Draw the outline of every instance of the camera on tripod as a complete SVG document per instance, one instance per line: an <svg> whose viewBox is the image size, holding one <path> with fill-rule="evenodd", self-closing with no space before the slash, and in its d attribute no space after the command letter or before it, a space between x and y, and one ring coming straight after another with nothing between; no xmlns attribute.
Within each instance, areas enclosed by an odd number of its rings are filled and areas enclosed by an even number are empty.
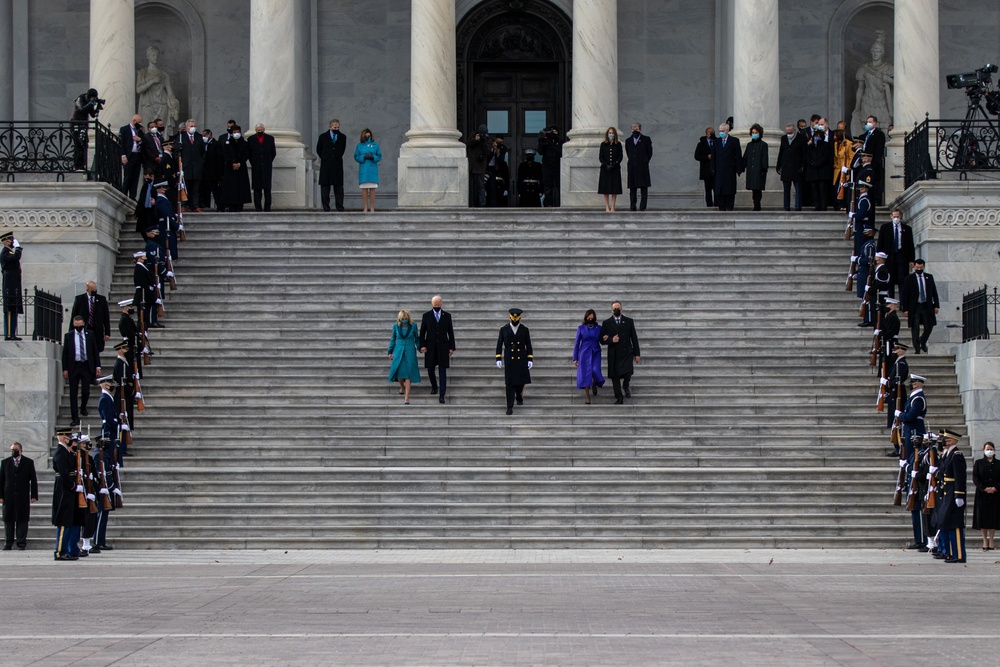
<svg viewBox="0 0 1000 667"><path fill-rule="evenodd" d="M949 89L961 89L966 88L985 87L992 83L992 75L998 71L998 65L988 64L972 72L959 74L953 74L946 77L947 85Z"/></svg>

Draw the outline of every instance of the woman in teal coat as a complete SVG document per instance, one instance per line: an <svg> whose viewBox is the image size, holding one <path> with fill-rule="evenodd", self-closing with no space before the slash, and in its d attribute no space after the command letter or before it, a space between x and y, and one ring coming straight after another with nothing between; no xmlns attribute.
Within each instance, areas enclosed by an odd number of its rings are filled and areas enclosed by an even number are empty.
<svg viewBox="0 0 1000 667"><path fill-rule="evenodd" d="M378 164L381 160L382 156L379 145L374 142L372 132L366 127L361 134L360 141L356 147L354 154L355 161L359 163L359 183L363 194L364 206L364 212L374 212L375 191L378 187Z"/></svg>
<svg viewBox="0 0 1000 667"><path fill-rule="evenodd" d="M421 379L417 356L418 352L418 327L414 326L409 312L404 309L399 311L396 321L392 329L392 335L387 352L391 365L388 377L388 382L398 382L400 386L400 394L404 394L404 404L409 404L409 396L412 383L420 383Z"/></svg>

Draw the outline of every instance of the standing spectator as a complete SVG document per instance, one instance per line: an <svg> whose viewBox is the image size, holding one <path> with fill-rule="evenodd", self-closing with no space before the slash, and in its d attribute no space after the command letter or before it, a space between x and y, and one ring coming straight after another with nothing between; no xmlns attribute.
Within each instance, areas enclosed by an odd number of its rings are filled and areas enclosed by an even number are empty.
<svg viewBox="0 0 1000 667"><path fill-rule="evenodd" d="M900 209L893 209L891 213L891 224L883 224L878 230L877 249L887 255L887 265L891 274L891 283L889 289L890 296L895 296L897 287L901 287L904 280L914 266L915 258L915 248L912 227L902 222Z"/></svg>
<svg viewBox="0 0 1000 667"><path fill-rule="evenodd" d="M621 164L623 157L623 152L617 131L614 127L609 127L606 132L606 137L599 147L599 158L601 166L598 184L598 193L603 195L605 203L605 212L615 212L617 195L622 194Z"/></svg>
<svg viewBox="0 0 1000 667"><path fill-rule="evenodd" d="M447 370L450 366L450 359L456 349L454 332L451 314L443 310L443 301L441 295L434 295L431 302L432 309L423 314L419 334L420 352L425 354L425 367L428 373L432 394L437 393L440 386L439 403L445 403L445 398L447 383ZM440 385L435 376L435 368L439 368L440 376Z"/></svg>
<svg viewBox="0 0 1000 667"><path fill-rule="evenodd" d="M141 157L143 170L151 169L156 174L159 170L159 166L163 152L162 143L165 138L161 136L156 119L148 123L146 132L141 141Z"/></svg>
<svg viewBox="0 0 1000 667"><path fill-rule="evenodd" d="M21 442L13 442L10 448L11 456L0 463L0 501L3 505L3 518L5 526L5 541L3 550L10 550L15 541L19 550L24 550L26 546L28 527L30 516L30 504L38 501L38 484L33 460L23 455Z"/></svg>
<svg viewBox="0 0 1000 667"><path fill-rule="evenodd" d="M213 195L218 202L218 190L219 170L218 166L219 156L219 143L215 140L211 129L202 130L203 143L205 150L200 198L198 204L200 208L207 209L211 207L211 202Z"/></svg>
<svg viewBox="0 0 1000 667"><path fill-rule="evenodd" d="M374 212L375 198L375 192L378 187L379 176L378 171L378 164L381 160L382 156L379 145L373 139L371 129L365 128L361 133L359 142L354 151L354 159L359 165L359 185L362 192L364 207L363 212Z"/></svg>
<svg viewBox="0 0 1000 667"><path fill-rule="evenodd" d="M488 129L485 124L479 126L478 130L466 147L466 154L469 162L470 182L470 190L472 197L473 207L485 207L487 202L486 183L487 175L486 171L491 149L491 139L488 134Z"/></svg>
<svg viewBox="0 0 1000 667"><path fill-rule="evenodd" d="M196 121L192 119L188 119L185 124L184 130L178 134L176 141L180 145L176 148L177 154L180 159L188 196L186 207L187 211L201 212L200 202L201 198L200 194L204 172L205 154L204 137L197 132Z"/></svg>
<svg viewBox="0 0 1000 667"><path fill-rule="evenodd" d="M776 170L782 182L783 188L783 210L790 211L790 196L793 185L795 194L794 211L802 211L802 179L805 163L805 146L807 141L790 122L786 127L786 136L782 139L777 159Z"/></svg>
<svg viewBox="0 0 1000 667"><path fill-rule="evenodd" d="M973 481L976 488L972 527L981 530L983 542L982 551L991 551L995 549L995 533L1000 524L1000 494L997 489L1000 485L1000 464L996 461L994 443L987 441L983 447L983 457L975 461L973 468ZM10 542L10 533L8 527L8 545Z"/></svg>
<svg viewBox="0 0 1000 667"><path fill-rule="evenodd" d="M110 314L106 297L97 293L96 283L92 281L87 281L85 293L76 296L71 311L71 321L77 317L82 317L85 323L85 327L94 334L95 343L99 353L104 351L106 341L110 339Z"/></svg>
<svg viewBox="0 0 1000 667"><path fill-rule="evenodd" d="M0 269L2 273L3 306L4 314L4 341L18 341L22 339L17 336L17 315L23 313L23 305L20 262L22 254L22 248L12 232L7 231L0 238L3 246L0 250Z"/></svg>
<svg viewBox="0 0 1000 667"><path fill-rule="evenodd" d="M73 330L65 334L62 355L62 377L70 382L70 396L71 420L74 425L80 423L79 415L88 416L87 405L91 385L101 371L99 355L93 334L85 329L83 317L78 315L73 318Z"/></svg>
<svg viewBox="0 0 1000 667"><path fill-rule="evenodd" d="M119 133L119 139L121 154L121 160L124 170L121 192L130 198L135 199L139 179L142 169L142 140L144 133L142 127L142 117L136 113L132 118L130 123L121 127Z"/></svg>
<svg viewBox="0 0 1000 667"><path fill-rule="evenodd" d="M712 150L716 137L714 128L710 127L705 129L705 136L700 138L693 158L699 162L699 179L703 181L704 185L706 206L710 208L715 206L714 199L714 175L711 160Z"/></svg>
<svg viewBox="0 0 1000 667"><path fill-rule="evenodd" d="M829 180L833 162L832 148L825 140L825 132L817 127L806 146L806 160L805 179L809 185L815 211L827 211L827 195L829 191Z"/></svg>
<svg viewBox="0 0 1000 667"><path fill-rule="evenodd" d="M512 415L515 400L518 406L523 404L523 393L525 385L531 383L530 371L533 365L533 352L528 328L520 323L523 310L512 307L509 311L509 324L500 329L496 348L496 366L504 370L506 402L506 415Z"/></svg>
<svg viewBox="0 0 1000 667"><path fill-rule="evenodd" d="M222 144L222 172L220 192L225 210L236 212L242 212L245 204L251 202L250 182L247 170L247 161L249 157L246 141L242 137L241 126L235 125L231 134Z"/></svg>
<svg viewBox="0 0 1000 667"><path fill-rule="evenodd" d="M596 397L599 387L604 387L605 379L601 370L600 326L598 326L596 312L592 309L588 309L585 313L582 324L578 326L572 359L577 370L576 380L578 389L584 390L586 404L591 404L591 390Z"/></svg>
<svg viewBox="0 0 1000 667"><path fill-rule="evenodd" d="M761 211L762 192L766 187L766 180L768 168L768 144L762 139L763 127L756 123L751 126L751 139L744 152L742 162L742 169L746 174L746 189L752 191L753 211Z"/></svg>
<svg viewBox="0 0 1000 667"><path fill-rule="evenodd" d="M323 211L330 212L330 187L334 190L335 207L337 211L344 212L343 158L346 148L346 137L340 130L340 121L336 119L331 119L328 131L320 135L317 142L316 151L320 159L320 169L319 184L321 188L321 199Z"/></svg>
<svg viewBox="0 0 1000 667"><path fill-rule="evenodd" d="M602 323L600 334L600 344L608 346L608 374L612 380L617 404L624 404L624 397L631 397L630 380L634 371L633 362L641 363L639 344L633 320L622 314L622 305L618 300L612 303L612 316Z"/></svg>
<svg viewBox="0 0 1000 667"><path fill-rule="evenodd" d="M936 323L936 315L939 311L940 303L933 276L924 272L925 264L923 259L917 258L914 262L914 272L908 275L904 280L900 296L901 308L908 321L914 347L917 354L928 351L926 343Z"/></svg>
<svg viewBox="0 0 1000 667"><path fill-rule="evenodd" d="M509 185L510 179L509 168L506 160L507 150L503 138L498 136L492 141L491 150L487 165L487 207L508 207Z"/></svg>
<svg viewBox="0 0 1000 667"><path fill-rule="evenodd" d="M388 358L391 362L388 378L389 383L398 382L406 405L410 403L409 397L412 384L421 382L419 368L417 363L418 331L411 318L409 311L402 309L398 314L392 329L392 333L387 352Z"/></svg>
<svg viewBox="0 0 1000 667"><path fill-rule="evenodd" d="M884 204L885 167L885 154L886 136L878 127L878 120L876 116L868 115L865 127L865 134L860 137L864 152L872 155L872 165L874 176L873 198L876 204L880 206Z"/></svg>
<svg viewBox="0 0 1000 667"><path fill-rule="evenodd" d="M255 128L255 136L248 140L248 147L250 164L252 171L252 185L254 206L256 211L270 211L272 204L272 172L273 162L276 156L276 147L274 137L265 133L265 126L259 122Z"/></svg>
<svg viewBox="0 0 1000 667"><path fill-rule="evenodd" d="M734 207L737 188L737 175L741 171L742 161L742 154L738 138L728 136L729 124L723 123L718 126L718 139L712 148L711 161L714 175L715 201L720 211L731 211Z"/></svg>
<svg viewBox="0 0 1000 667"><path fill-rule="evenodd" d="M628 170L627 183L630 193L630 211L637 211L637 191L641 193L638 199L638 211L646 211L648 190L651 184L649 165L652 155L652 143L650 137L642 134L640 124L636 122L631 125L632 133L625 143L625 148L628 159Z"/></svg>
<svg viewBox="0 0 1000 667"><path fill-rule="evenodd" d="M845 210L849 208L850 196L850 189L845 185L851 181L850 167L852 160L852 144L845 136L844 130L838 128L833 134L832 202L835 210Z"/></svg>
<svg viewBox="0 0 1000 667"><path fill-rule="evenodd" d="M536 150L529 148L524 151L524 159L518 166L517 172L518 186L518 207L541 207L542 181L543 177L541 165L535 160Z"/></svg>
<svg viewBox="0 0 1000 667"><path fill-rule="evenodd" d="M538 143L538 152L542 157L543 179L543 206L548 207L558 207L560 203L560 168L564 139L559 127L554 124L542 129Z"/></svg>

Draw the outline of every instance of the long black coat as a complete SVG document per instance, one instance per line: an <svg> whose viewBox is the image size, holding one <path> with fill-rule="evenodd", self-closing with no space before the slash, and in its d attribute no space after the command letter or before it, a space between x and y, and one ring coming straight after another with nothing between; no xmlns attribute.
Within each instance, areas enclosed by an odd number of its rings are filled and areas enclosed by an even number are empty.
<svg viewBox="0 0 1000 667"><path fill-rule="evenodd" d="M607 346L608 376L612 378L626 376L634 371L633 360L634 356L641 356L638 340L633 320L623 315L620 319L620 324L616 323L614 317L609 318L603 322L599 338L600 343ZM619 335L619 340L616 344L613 340L614 335Z"/></svg>
<svg viewBox="0 0 1000 667"><path fill-rule="evenodd" d="M255 135L250 137L247 141L250 163L252 170L251 184L253 189L272 189L272 181L273 162L276 156L276 149L274 137L265 133L263 137L263 142Z"/></svg>
<svg viewBox="0 0 1000 667"><path fill-rule="evenodd" d="M213 187L219 183L221 171L221 156L220 141L214 139L204 141L205 150L202 179L203 182L208 184L209 188Z"/></svg>
<svg viewBox="0 0 1000 667"><path fill-rule="evenodd" d="M737 191L737 176L742 167L742 153L740 143L736 137L728 136L725 143L720 139L716 139L712 148L712 156L711 160L713 172L715 176L714 187L715 196L724 195L735 195Z"/></svg>
<svg viewBox="0 0 1000 667"><path fill-rule="evenodd" d="M250 183L247 162L249 157L247 143L243 138L235 139L230 137L224 141L221 148L222 164L220 196L224 204L228 206L240 203L248 203L252 201ZM233 168L233 164L239 164L238 170Z"/></svg>
<svg viewBox="0 0 1000 667"><path fill-rule="evenodd" d="M901 291L900 300L900 310L907 313L908 327L913 328L916 323L917 310L919 306L919 290L917 274L912 272L904 280ZM936 325L935 308L940 308L940 302L934 279L931 274L924 273L926 304L926 324L932 326Z"/></svg>
<svg viewBox="0 0 1000 667"><path fill-rule="evenodd" d="M995 529L1000 528L1000 461L984 457L975 461L973 468L973 479L976 489L972 529ZM989 494L984 490L990 487L998 489L995 493Z"/></svg>
<svg viewBox="0 0 1000 667"><path fill-rule="evenodd" d="M75 455L61 444L56 447L52 460L52 464L56 477L54 484L52 502L52 525L57 526L63 526L67 527L76 525L77 505L77 495L75 491L77 481Z"/></svg>
<svg viewBox="0 0 1000 667"><path fill-rule="evenodd" d="M316 147L316 152L320 159L319 185L324 186L343 185L343 158L346 148L346 137L342 131L338 131L336 143L331 139L329 130L320 135Z"/></svg>
<svg viewBox="0 0 1000 667"><path fill-rule="evenodd" d="M793 182L802 180L805 164L805 148L807 140L801 132L796 132L793 140L790 144L786 135L781 138L776 168L782 182Z"/></svg>
<svg viewBox="0 0 1000 667"><path fill-rule="evenodd" d="M528 328L524 324L519 325L516 333L509 324L501 328L499 332L496 350L496 359L503 359L505 379L505 385L523 385L531 383L530 373L527 363L533 359L532 347Z"/></svg>
<svg viewBox="0 0 1000 667"><path fill-rule="evenodd" d="M15 310L19 313L23 313L23 302L21 272L20 262L23 248L9 248L4 245L0 251L0 266L2 266L2 273L4 308L10 311Z"/></svg>
<svg viewBox="0 0 1000 667"><path fill-rule="evenodd" d="M742 168L746 174L746 190L764 190L766 186L766 180L768 169L768 144L761 139L750 141L746 146L743 157Z"/></svg>
<svg viewBox="0 0 1000 667"><path fill-rule="evenodd" d="M423 313L419 333L419 348L426 348L425 359L425 368L431 368L438 366L444 368L450 368L450 358L449 351L456 350L452 319L451 314L441 310L440 315L440 322L435 318L433 310Z"/></svg>
<svg viewBox="0 0 1000 667"><path fill-rule="evenodd" d="M694 155L694 159L700 163L699 170L699 180L711 180L713 176L711 161L711 152L712 148L709 144L708 137L701 137L696 148ZM713 143L718 139L713 139Z"/></svg>
<svg viewBox="0 0 1000 667"><path fill-rule="evenodd" d="M13 457L9 457L0 462L0 497L3 501L3 521L8 522L13 521L20 522L29 520L31 499L38 500L38 486L35 468L33 460L22 454L20 463L15 469Z"/></svg>
<svg viewBox="0 0 1000 667"><path fill-rule="evenodd" d="M965 526L965 507L957 507L954 499L959 498L968 501L966 493L967 475L967 466L964 456L957 447L940 463L940 474L943 482L939 488L936 501L937 505L933 514L934 526L940 529L960 528Z"/></svg>
<svg viewBox="0 0 1000 667"><path fill-rule="evenodd" d="M106 297L95 293L94 300L94 326L95 342L99 352L103 352L105 345L104 336L110 336L110 318L109 309ZM77 316L81 316L86 324L89 318L89 310L88 295L84 293L75 297L69 321L69 328L72 329L72 320Z"/></svg>
<svg viewBox="0 0 1000 667"><path fill-rule="evenodd" d="M822 181L828 183L832 180L833 154L832 145L825 141L813 142L806 145L806 158L805 181Z"/></svg>
<svg viewBox="0 0 1000 667"><path fill-rule="evenodd" d="M601 166L597 190L598 194L619 194L623 193L620 165L624 154L620 143L612 143L605 141L599 145L599 158Z"/></svg>
<svg viewBox="0 0 1000 667"><path fill-rule="evenodd" d="M647 188L651 186L651 180L649 166L653 152L651 138L641 134L637 141L631 135L625 139L625 151L628 159L627 170L627 188Z"/></svg>
<svg viewBox="0 0 1000 667"><path fill-rule="evenodd" d="M199 181L203 180L206 155L206 148L204 139L200 133L189 134L185 132L179 134L176 139L175 152L181 159L184 176L186 181Z"/></svg>

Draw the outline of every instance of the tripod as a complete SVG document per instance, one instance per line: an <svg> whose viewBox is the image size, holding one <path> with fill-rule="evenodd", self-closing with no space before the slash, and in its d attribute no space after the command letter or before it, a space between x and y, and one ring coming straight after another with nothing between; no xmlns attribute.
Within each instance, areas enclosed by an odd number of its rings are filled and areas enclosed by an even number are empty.
<svg viewBox="0 0 1000 667"><path fill-rule="evenodd" d="M965 178L967 171L988 168L999 160L995 150L1000 139L1000 130L983 105L983 97L992 95L984 84L967 89L968 103L967 113L958 130L949 137L946 148L948 157L953 158L953 167L960 170L960 178ZM981 125L976 127L977 122L985 121L985 126Z"/></svg>

